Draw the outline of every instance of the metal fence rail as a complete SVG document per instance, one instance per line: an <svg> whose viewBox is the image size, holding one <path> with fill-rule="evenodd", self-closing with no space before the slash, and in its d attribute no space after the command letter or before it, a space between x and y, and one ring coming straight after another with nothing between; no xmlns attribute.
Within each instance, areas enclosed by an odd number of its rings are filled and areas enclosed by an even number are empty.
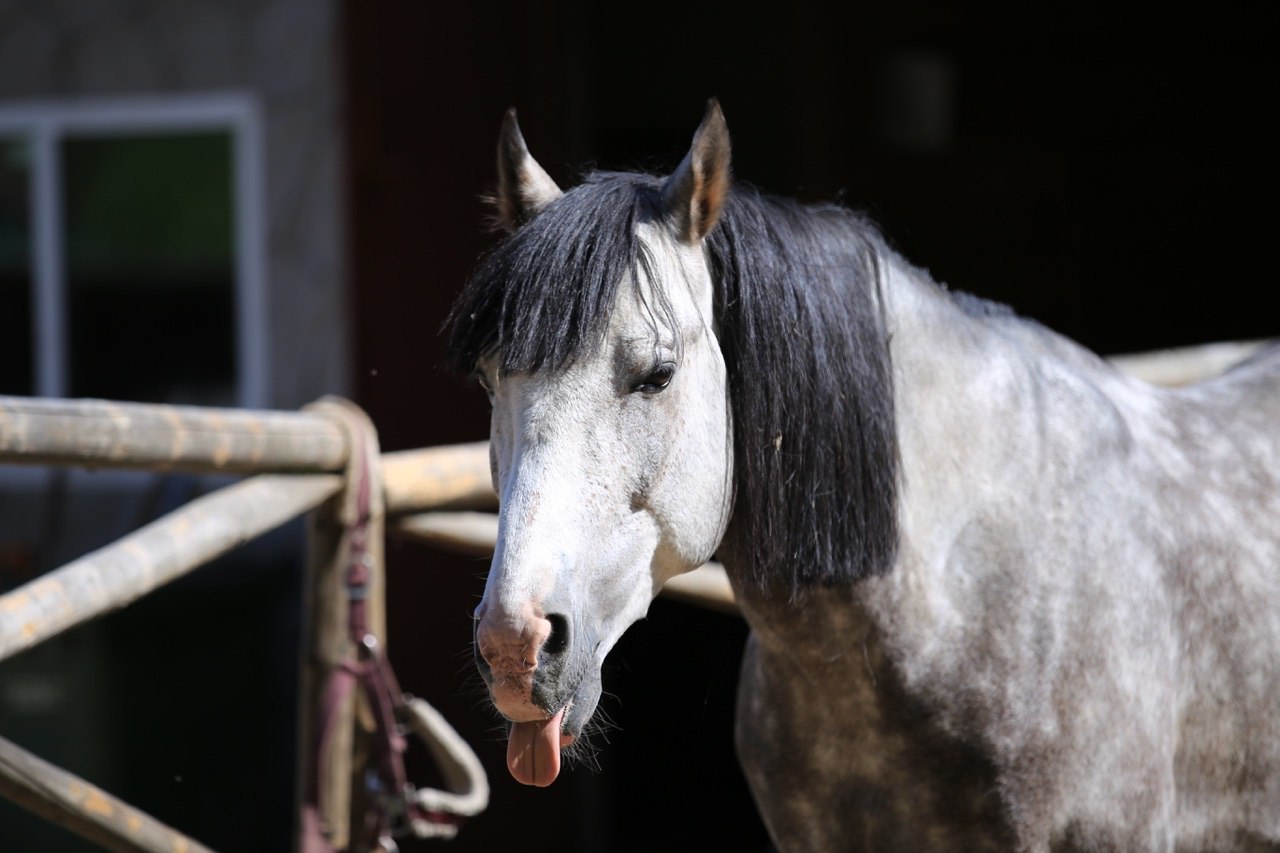
<svg viewBox="0 0 1280 853"><path fill-rule="evenodd" d="M281 412L157 405L103 401L0 397L0 459L8 462L158 470L239 473L289 472L335 472L343 470L349 454L346 434L332 419L313 412Z"/></svg>
<svg viewBox="0 0 1280 853"><path fill-rule="evenodd" d="M204 564L318 506L342 488L340 476L330 475L259 475L199 498L116 542L35 579L0 598L4 627L0 634L0 661L88 620L125 605Z"/></svg>
<svg viewBox="0 0 1280 853"><path fill-rule="evenodd" d="M0 397L0 463L257 474L197 499L117 541L0 596L0 661L73 627L122 606L301 515L310 514L306 618L308 628L301 653L300 765L299 814L308 789L325 803L319 820L328 842L338 849L357 849L363 842L352 827L362 821L364 760L369 756L370 715L355 711L361 699L352 693L342 707L326 709L338 719L318 761L311 755L325 686L334 670L356 658L349 633L345 571L354 519L350 515L352 480L345 473L362 441L376 449L376 436L363 413L345 401L325 400L301 412L211 409L97 401ZM198 842L14 744L0 738L0 795L108 849L136 851L206 850ZM381 522L383 512L407 513L433 509L494 508L485 443L385 454L376 461L377 499L371 502L376 542L368 550L369 632L385 640ZM479 763L460 755L457 742L438 755L455 766L442 766L445 777L470 786L447 801L472 810L483 808L488 786L476 779ZM410 709L420 732L445 725L417 699ZM438 801L443 792L419 792Z"/></svg>
<svg viewBox="0 0 1280 853"><path fill-rule="evenodd" d="M5 739L0 738L0 795L38 815L110 850L131 853L138 851L187 851L191 853L210 853L207 848L76 776L42 760Z"/></svg>

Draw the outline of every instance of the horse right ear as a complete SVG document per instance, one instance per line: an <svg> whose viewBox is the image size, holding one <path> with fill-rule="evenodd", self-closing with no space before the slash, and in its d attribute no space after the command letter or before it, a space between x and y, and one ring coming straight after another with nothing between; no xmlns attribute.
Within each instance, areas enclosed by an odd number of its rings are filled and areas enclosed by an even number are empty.
<svg viewBox="0 0 1280 853"><path fill-rule="evenodd" d="M499 227L512 232L531 219L548 204L560 197L563 193L546 171L532 158L519 128L515 108L510 108L505 115L500 133L497 155L498 187L495 199Z"/></svg>
<svg viewBox="0 0 1280 853"><path fill-rule="evenodd" d="M704 118L694 136L690 150L675 172L666 181L662 190L663 206L678 238L687 243L698 243L716 226L728 194L730 185L730 141L726 123L718 101L713 98L708 103Z"/></svg>

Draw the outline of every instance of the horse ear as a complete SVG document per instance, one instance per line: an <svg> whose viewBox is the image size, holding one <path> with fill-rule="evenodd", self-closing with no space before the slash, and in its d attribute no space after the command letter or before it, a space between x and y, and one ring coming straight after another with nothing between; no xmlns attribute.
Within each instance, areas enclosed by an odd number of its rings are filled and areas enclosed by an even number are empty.
<svg viewBox="0 0 1280 853"><path fill-rule="evenodd" d="M705 237L716 225L728 194L730 183L730 141L726 123L718 101L714 98L709 101L702 122L695 134L690 150L677 169L665 182L662 193L664 207L679 239L688 243L696 243Z"/></svg>
<svg viewBox="0 0 1280 853"><path fill-rule="evenodd" d="M553 180L530 154L518 125L515 108L511 108L506 112L500 133L497 155L498 184L496 198L498 224L506 230L513 231L532 218L547 205L561 196L562 192Z"/></svg>

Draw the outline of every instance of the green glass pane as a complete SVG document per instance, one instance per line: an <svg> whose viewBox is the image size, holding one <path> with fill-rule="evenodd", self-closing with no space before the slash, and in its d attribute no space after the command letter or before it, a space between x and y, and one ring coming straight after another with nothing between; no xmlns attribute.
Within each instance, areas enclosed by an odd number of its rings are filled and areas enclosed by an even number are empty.
<svg viewBox="0 0 1280 853"><path fill-rule="evenodd" d="M0 138L0 394L31 395L34 389L31 291L32 287L29 148L23 140Z"/></svg>
<svg viewBox="0 0 1280 853"><path fill-rule="evenodd" d="M69 390L71 395L157 402L224 404L234 402L235 359L232 141L228 132L178 135L66 139L62 146L69 332Z"/></svg>

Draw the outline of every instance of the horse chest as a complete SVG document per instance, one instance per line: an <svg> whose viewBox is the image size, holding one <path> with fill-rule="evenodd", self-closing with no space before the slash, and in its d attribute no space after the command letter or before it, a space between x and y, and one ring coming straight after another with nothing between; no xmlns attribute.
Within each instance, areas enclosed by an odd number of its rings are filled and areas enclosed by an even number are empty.
<svg viewBox="0 0 1280 853"><path fill-rule="evenodd" d="M782 850L929 849L1009 850L1010 834L1002 819L993 767L979 752L939 729L926 703L906 691L882 647L878 631L858 608L817 606L811 599L848 596L829 591L808 596L809 606L792 607L778 619L755 612L753 622L762 625L748 643L743 665L736 736L740 761L777 843Z"/></svg>

